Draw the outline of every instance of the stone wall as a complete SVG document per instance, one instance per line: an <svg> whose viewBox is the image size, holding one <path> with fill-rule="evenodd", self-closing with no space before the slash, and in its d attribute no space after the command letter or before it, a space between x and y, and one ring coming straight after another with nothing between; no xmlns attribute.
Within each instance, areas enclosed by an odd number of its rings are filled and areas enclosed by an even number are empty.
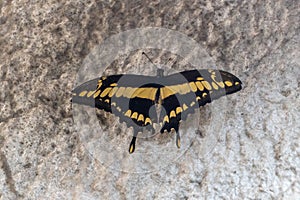
<svg viewBox="0 0 300 200"><path fill-rule="evenodd" d="M294 0L264 1L210 1L200 0L178 1L69 1L22 1L0 0L0 31L0 114L0 199L260 199L296 199L300 194L300 122L300 66L299 1ZM168 164L164 162L169 156L161 153L159 148L149 154L140 155L138 151L133 155L128 154L127 149L118 149L120 162L105 162L106 157L99 161L88 149L73 123L72 105L70 101L78 72L91 51L105 40L115 34L132 29L147 27L160 27L177 31L189 37L203 47L217 68L231 72L243 81L243 89L237 93L208 105L201 109L199 129L205 135L201 137L193 132L185 132L186 136L194 134L192 142L186 151L179 151L178 156ZM134 74L136 63L145 64L150 62L137 51L123 57L119 57L108 69L107 73L127 73L131 70ZM173 67L177 70L185 69L188 64L181 57L171 53L149 49L147 52L155 64ZM127 145L132 134L119 134L129 132L125 125L111 122L117 122L117 118L105 113L100 113L101 122L112 139L121 137ZM226 100L224 120L220 121L210 110ZM137 173L121 169L128 169L133 163L139 165L141 172ZM222 127L214 131L210 126L216 122ZM206 144L214 134L218 135L211 145ZM156 162L151 162L151 156L157 156ZM152 167L157 170L151 171L142 169ZM195 66L203 69L208 66ZM209 151L203 147L209 145ZM162 141L161 149L166 144ZM111 143L117 147L119 143ZM176 148L172 155L176 155Z"/></svg>

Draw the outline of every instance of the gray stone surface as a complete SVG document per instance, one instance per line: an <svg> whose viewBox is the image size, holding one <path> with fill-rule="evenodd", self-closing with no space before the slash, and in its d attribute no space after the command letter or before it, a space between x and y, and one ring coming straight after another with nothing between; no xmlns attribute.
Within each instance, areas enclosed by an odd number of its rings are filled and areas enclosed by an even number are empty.
<svg viewBox="0 0 300 200"><path fill-rule="evenodd" d="M300 195L300 88L300 66L299 1L294 0L286 1L203 1L130 1L125 3L121 1L22 1L0 0L0 31L0 92L0 199L195 199L297 199ZM197 135L189 149L179 158L166 167L150 173L130 173L113 169L115 167L97 160L87 151L74 126L72 117L71 92L75 82L77 73L84 59L93 48L112 35L130 29L150 26L161 27L176 30L189 36L203 46L219 68L229 71L240 77L244 85L243 90L227 98L226 118L223 122L217 142L209 153L204 153L200 147L205 140ZM200 129L205 134L204 138L211 138L210 120L217 120L209 116L209 105L203 110ZM163 165L165 159L162 155L156 163L149 163L146 154L144 160L132 161L139 162L141 167ZM119 73L124 72L133 60L118 62L112 69ZM156 63L167 63L168 57L158 56L153 58ZM130 133L123 137L127 144L130 140ZM128 159L127 149L122 156ZM111 116L107 115L108 120L116 120ZM118 163L122 165L131 165L131 163Z"/></svg>

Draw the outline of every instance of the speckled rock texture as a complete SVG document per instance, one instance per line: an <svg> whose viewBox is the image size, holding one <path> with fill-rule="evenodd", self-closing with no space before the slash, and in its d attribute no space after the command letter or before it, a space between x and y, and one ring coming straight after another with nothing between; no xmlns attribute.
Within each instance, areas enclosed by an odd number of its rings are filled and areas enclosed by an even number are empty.
<svg viewBox="0 0 300 200"><path fill-rule="evenodd" d="M299 28L300 14L300 4L298 0L260 1L212 1L200 0L178 1L69 1L28 1L0 0L0 7L0 82L0 200L15 199L299 199L300 195L300 34ZM203 138L211 138L211 132L207 131L210 120L216 120L205 113L211 105L205 106L202 122L199 129L204 133L204 137L197 136L188 150L168 166L149 173L135 173L123 171L98 161L89 152L74 126L72 108L70 101L78 72L86 56L106 39L113 35L127 30L146 27L159 27L179 31L199 43L214 61L217 67L233 73L243 81L243 90L227 98L227 108L217 142L209 153L203 153L200 147L203 143ZM154 163L149 163L149 155L144 155L143 159L134 162L139 162L141 166L161 166L167 157L162 156ZM128 66L135 62L130 58L126 61L114 63L114 72L125 73ZM149 51L149 55L157 63L168 63L168 56L164 57ZM112 120L112 116L101 113L103 123ZM130 141L130 134L123 136L126 143ZM124 148L124 158L130 156ZM123 123L119 129L127 130Z"/></svg>

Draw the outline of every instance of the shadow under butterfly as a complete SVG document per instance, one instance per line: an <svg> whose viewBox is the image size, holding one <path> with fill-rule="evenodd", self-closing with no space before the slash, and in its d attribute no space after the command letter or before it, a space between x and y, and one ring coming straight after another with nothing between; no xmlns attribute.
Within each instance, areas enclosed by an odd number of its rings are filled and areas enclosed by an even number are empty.
<svg viewBox="0 0 300 200"><path fill-rule="evenodd" d="M128 127L132 126L134 130L134 134L129 147L129 153L133 153L135 149L136 138L138 133L142 132L143 128L154 130L153 123L161 123L160 133L174 131L176 132L176 144L179 149L180 145L179 123L187 118L188 114L194 113L196 109L210 102L223 96L237 92L242 89L242 82L235 76L228 72L218 70L206 69L185 71L165 76L162 69L157 69L157 76L148 76L128 74L105 76L91 80L80 85L73 90L72 102L98 108L114 114L120 118L120 122L125 122ZM156 115L155 105L162 107L160 115Z"/></svg>

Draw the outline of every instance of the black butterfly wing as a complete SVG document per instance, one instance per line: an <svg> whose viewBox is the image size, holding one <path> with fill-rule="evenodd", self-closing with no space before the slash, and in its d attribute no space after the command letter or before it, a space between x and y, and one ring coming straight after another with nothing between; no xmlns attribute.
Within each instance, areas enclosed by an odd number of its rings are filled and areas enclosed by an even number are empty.
<svg viewBox="0 0 300 200"><path fill-rule="evenodd" d="M104 76L84 83L73 90L73 95L72 102L98 108L114 114L119 117L121 122L126 122L128 127L133 126L136 130L140 127L147 127L148 129L152 129L152 124L157 121L156 116L151 108L155 103L157 90L157 85L151 83L155 81L156 77L150 77L138 75L113 75L111 76Z"/></svg>
<svg viewBox="0 0 300 200"><path fill-rule="evenodd" d="M194 113L195 109L223 96L229 94L231 94L240 90L242 84L240 80L235 76L227 72L219 70L188 70L190 71L185 71L165 77L163 77L162 85L165 87L160 88L161 105L165 108L165 112L160 118L163 122L163 127L161 128L161 132L167 131L169 132L173 127L177 133L178 129L180 120L185 120L189 114Z"/></svg>
<svg viewBox="0 0 300 200"><path fill-rule="evenodd" d="M159 87L160 86L154 83L157 82L157 77L152 77L137 75L113 75L111 76L103 77L89 81L79 86L73 90L73 97L72 99L73 103L78 103L98 108L114 114L120 118L120 122L126 122L128 127L132 126L134 129L134 135L129 147L129 153L133 153L135 149L136 136L144 126L148 129L153 130L153 123L158 121L157 119L154 107L155 102L157 102Z"/></svg>

